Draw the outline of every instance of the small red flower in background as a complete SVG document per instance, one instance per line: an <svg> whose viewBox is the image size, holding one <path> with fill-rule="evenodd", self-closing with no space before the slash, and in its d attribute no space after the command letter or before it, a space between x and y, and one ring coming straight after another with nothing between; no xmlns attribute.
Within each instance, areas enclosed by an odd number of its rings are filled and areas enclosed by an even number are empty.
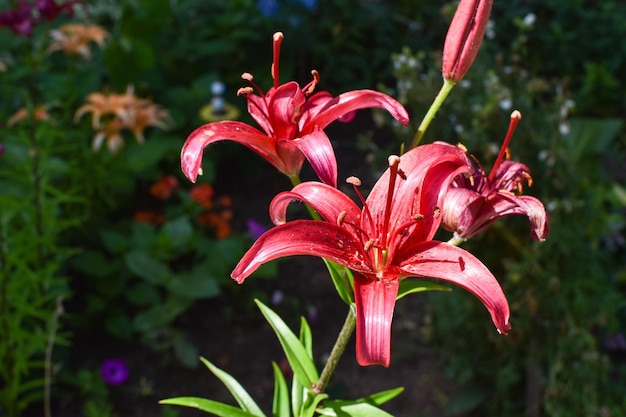
<svg viewBox="0 0 626 417"><path fill-rule="evenodd" d="M262 130L238 121L223 121L211 123L201 126L189 135L181 151L181 166L185 176L194 183L202 171L201 167L204 148L210 144L225 140L237 142L255 151L273 165L281 172L292 178L299 175L304 159L308 160L318 177L325 183L336 187L337 175L337 165L333 149L329 139L323 131L328 125L337 120L350 120L356 110L368 108L383 108L404 125L408 124L408 114L401 104L386 94L369 90L360 90L343 93L336 97L327 92L312 94L319 80L319 74L313 70L313 80L303 88L295 81L279 84L279 58L283 34L278 32L273 35L273 63L271 69L274 85L265 93L254 83L252 75L245 73L241 77L250 82L253 86L240 89L238 94L245 96L248 102L248 111Z"/></svg>
<svg viewBox="0 0 626 417"><path fill-rule="evenodd" d="M216 238L223 239L229 236L232 231L230 223L233 217L232 208L232 200L227 196L223 196L216 199L210 203L209 207L205 207L206 210L199 214L197 218L199 225L214 230Z"/></svg>
<svg viewBox="0 0 626 417"><path fill-rule="evenodd" d="M169 175L163 177L156 182L151 185L150 189L150 193L153 197L161 200L165 200L171 197L172 193L178 188L179 184L178 180L173 175Z"/></svg>
<svg viewBox="0 0 626 417"><path fill-rule="evenodd" d="M153 211L144 210L140 210L135 212L133 216L133 221L137 223L150 223L158 226L162 225L165 221L165 216L164 214Z"/></svg>
<svg viewBox="0 0 626 417"><path fill-rule="evenodd" d="M345 194L338 189L319 182L306 182L276 196L270 206L270 215L275 226L259 237L232 272L231 277L240 284L263 263L285 256L308 255L322 257L354 271L354 289L356 308L356 349L358 362L362 365L380 364L386 366L390 363L391 323L400 281L408 277L432 277L457 285L469 291L484 304L498 330L506 334L510 328L508 303L497 280L479 260L463 249L446 243L433 240L441 222L440 209L450 182L456 175L469 170L465 154L455 147L438 144L417 146L400 157L389 157L389 168L377 182L366 200L358 191L359 180L350 179L363 205L362 210ZM306 220L286 221L287 206L294 200L305 202L318 213L324 221Z"/></svg>
<svg viewBox="0 0 626 417"><path fill-rule="evenodd" d="M508 154L508 146L515 128L522 116L518 111L514 111L511 116L511 123L507 135L489 175L477 164L473 164L468 157L468 162L473 170L468 174L460 175L454 179L444 201L442 226L449 231L455 232L456 236L462 239L468 239L484 230L501 217L512 215L526 215L530 222L530 230L532 238L538 241L544 241L548 235L549 227L548 215L542 202L535 197L522 195L523 184L533 185L528 166L521 163L502 159Z"/></svg>
<svg viewBox="0 0 626 417"><path fill-rule="evenodd" d="M206 183L204 183L193 186L189 192L191 199L201 205L205 209L211 209L213 202L214 190L212 186Z"/></svg>

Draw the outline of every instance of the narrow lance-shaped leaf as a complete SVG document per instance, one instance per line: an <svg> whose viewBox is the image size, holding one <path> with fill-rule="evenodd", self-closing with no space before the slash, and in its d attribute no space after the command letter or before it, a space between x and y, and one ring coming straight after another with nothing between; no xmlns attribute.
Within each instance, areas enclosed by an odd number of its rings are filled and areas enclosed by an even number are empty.
<svg viewBox="0 0 626 417"><path fill-rule="evenodd" d="M274 361L272 363L274 378L274 389L272 411L273 417L290 417L290 408L289 393L286 381L283 374L278 365Z"/></svg>
<svg viewBox="0 0 626 417"><path fill-rule="evenodd" d="M168 405L177 405L191 408L195 408L220 417L257 417L256 415L242 410L233 406L215 401L196 397L178 397L176 398L167 399L159 401L159 404Z"/></svg>
<svg viewBox="0 0 626 417"><path fill-rule="evenodd" d="M213 365L212 363L204 358L200 358L210 371L222 381L241 408L243 410L259 417L265 417L265 415L260 408L247 392L236 379L226 372Z"/></svg>
<svg viewBox="0 0 626 417"><path fill-rule="evenodd" d="M295 376L304 387L310 389L314 383L318 381L318 374L315 366L305 347L279 316L269 308L258 300L254 300L277 336Z"/></svg>

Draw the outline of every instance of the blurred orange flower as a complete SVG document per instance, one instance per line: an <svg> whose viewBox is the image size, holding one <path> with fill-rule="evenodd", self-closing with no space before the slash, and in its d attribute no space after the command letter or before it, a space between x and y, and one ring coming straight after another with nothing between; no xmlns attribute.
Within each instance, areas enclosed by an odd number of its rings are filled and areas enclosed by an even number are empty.
<svg viewBox="0 0 626 417"><path fill-rule="evenodd" d="M201 205L205 209L210 209L213 203L212 200L214 193L213 187L210 184L204 183L193 186L190 190L189 194L192 200L196 202Z"/></svg>
<svg viewBox="0 0 626 417"><path fill-rule="evenodd" d="M142 99L135 96L133 86L129 84L125 94L103 93L92 93L87 98L87 102L77 110L74 116L74 121L78 122L85 113L92 113L92 126L98 132L93 140L92 147L96 150L101 147L102 143L106 138L109 150L113 153L117 152L124 144L121 134L122 129L128 129L132 132L139 143L143 143L145 139L143 133L146 128L152 126L166 129L170 126L172 121L168 112L148 99Z"/></svg>
<svg viewBox="0 0 626 417"><path fill-rule="evenodd" d="M88 46L90 42L95 42L100 48L104 47L105 39L109 33L102 27L98 25L65 24L57 29L51 30L49 33L52 39L46 51L47 53L51 53L55 51L62 51L69 55L81 55L88 60L91 56L91 52Z"/></svg>
<svg viewBox="0 0 626 417"><path fill-rule="evenodd" d="M155 212L151 211L143 210L141 211L136 211L133 216L133 221L139 223L151 223L157 225L157 226L163 224L165 221L165 214Z"/></svg>
<svg viewBox="0 0 626 417"><path fill-rule="evenodd" d="M29 110L25 108L21 108L13 114L7 121L7 127L13 127L17 122L21 121L30 117ZM46 106L41 106L34 109L34 113L33 118L36 121L49 121L50 117Z"/></svg>
<svg viewBox="0 0 626 417"><path fill-rule="evenodd" d="M164 200L168 199L177 188L179 184L177 178L171 175L163 177L151 185L150 190L150 194L155 198L159 199Z"/></svg>

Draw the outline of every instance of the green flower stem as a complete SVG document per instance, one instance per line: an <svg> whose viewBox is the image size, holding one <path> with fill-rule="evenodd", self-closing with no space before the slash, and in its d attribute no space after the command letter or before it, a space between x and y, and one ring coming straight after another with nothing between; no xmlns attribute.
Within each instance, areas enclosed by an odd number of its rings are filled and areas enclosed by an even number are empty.
<svg viewBox="0 0 626 417"><path fill-rule="evenodd" d="M321 373L320 378L315 387L314 391L319 394L324 392L337 365L346 347L355 328L356 322L356 316L353 308L350 307L348 314L342 327L328 359Z"/></svg>
<svg viewBox="0 0 626 417"><path fill-rule="evenodd" d="M456 83L450 80L445 80L440 90L420 124L412 142L411 148L418 146L425 132L432 121L445 100Z"/></svg>
<svg viewBox="0 0 626 417"><path fill-rule="evenodd" d="M462 238L455 234L450 238L447 243L455 246L459 246L466 240Z"/></svg>

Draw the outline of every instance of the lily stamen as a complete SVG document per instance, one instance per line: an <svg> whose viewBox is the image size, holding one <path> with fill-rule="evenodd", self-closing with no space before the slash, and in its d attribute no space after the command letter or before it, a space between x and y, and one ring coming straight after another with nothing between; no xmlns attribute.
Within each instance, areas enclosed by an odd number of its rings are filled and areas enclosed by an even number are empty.
<svg viewBox="0 0 626 417"><path fill-rule="evenodd" d="M501 148L488 177L488 181L492 182L498 167L506 154L508 159L509 155L508 146L517 125L522 117L521 113L517 110L512 112L510 118L510 122L508 130Z"/></svg>
<svg viewBox="0 0 626 417"><path fill-rule="evenodd" d="M388 235L389 223L391 214L391 210L393 199L393 192L395 188L396 177L397 177L399 171L398 167L400 160L400 156L392 155L388 157L389 169L390 167L389 184L384 214L383 227L381 232L382 238L381 246L386 247Z"/></svg>
<svg viewBox="0 0 626 417"><path fill-rule="evenodd" d="M366 217L368 222L369 222L372 229L374 228L374 224L373 219L370 212L365 199L363 195L358 188L363 184L360 179L354 176L351 176L346 179L346 183L351 184L353 187L363 207L363 212Z"/></svg>

